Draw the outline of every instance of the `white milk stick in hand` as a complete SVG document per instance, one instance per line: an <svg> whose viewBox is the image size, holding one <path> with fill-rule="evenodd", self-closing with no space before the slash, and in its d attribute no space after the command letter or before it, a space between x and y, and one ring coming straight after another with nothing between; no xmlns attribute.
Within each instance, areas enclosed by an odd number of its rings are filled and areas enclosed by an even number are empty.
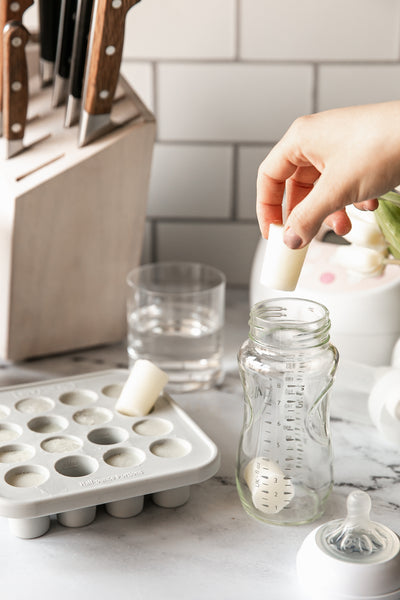
<svg viewBox="0 0 400 600"><path fill-rule="evenodd" d="M261 284L269 288L284 291L293 291L296 287L307 252L308 246L300 249L291 249L287 247L283 240L283 225L271 224L269 230L269 235L260 278Z"/></svg>
<svg viewBox="0 0 400 600"><path fill-rule="evenodd" d="M149 360L139 359L135 363L133 368L122 390L115 407L118 412L131 416L143 416L149 413L153 407L159 395L168 381L168 375Z"/></svg>

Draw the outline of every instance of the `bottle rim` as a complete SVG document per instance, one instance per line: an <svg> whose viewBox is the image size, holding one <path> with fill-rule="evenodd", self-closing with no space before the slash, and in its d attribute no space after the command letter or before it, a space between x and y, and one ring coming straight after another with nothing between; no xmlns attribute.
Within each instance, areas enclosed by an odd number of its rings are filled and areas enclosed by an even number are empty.
<svg viewBox="0 0 400 600"><path fill-rule="evenodd" d="M328 309L322 304L313 300L294 297L279 297L260 301L251 308L249 323L250 329L249 337L255 341L266 345L277 346L285 346L289 349L289 342L291 347L311 347L324 345L329 342L331 322ZM277 332L287 331L288 335L278 335Z"/></svg>

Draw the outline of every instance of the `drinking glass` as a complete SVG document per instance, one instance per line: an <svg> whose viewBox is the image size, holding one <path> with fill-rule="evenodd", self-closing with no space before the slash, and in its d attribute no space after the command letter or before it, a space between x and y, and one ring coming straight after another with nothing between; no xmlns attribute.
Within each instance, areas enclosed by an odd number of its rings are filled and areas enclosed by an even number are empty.
<svg viewBox="0 0 400 600"><path fill-rule="evenodd" d="M166 389L171 392L183 392L208 389L221 382L223 377L222 365L226 278L224 274L214 267L198 263L183 262L160 262L143 265L136 268L129 273L127 279L128 288L127 309L128 335L128 353L131 366L139 358L151 360L170 376Z"/></svg>

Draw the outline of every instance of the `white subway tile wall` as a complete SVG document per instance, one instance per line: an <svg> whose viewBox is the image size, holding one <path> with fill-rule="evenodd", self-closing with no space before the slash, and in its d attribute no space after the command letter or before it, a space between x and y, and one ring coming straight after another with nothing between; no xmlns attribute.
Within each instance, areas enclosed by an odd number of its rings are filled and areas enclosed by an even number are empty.
<svg viewBox="0 0 400 600"><path fill-rule="evenodd" d="M336 107L387 101L400 98L400 64L372 64L364 65L358 64L324 65L320 67L317 103L317 110L323 110Z"/></svg>
<svg viewBox="0 0 400 600"><path fill-rule="evenodd" d="M231 285L242 285L249 282L252 261L258 240L258 226L255 224L231 222L220 223L212 222L161 222L157 226L158 253L163 260L182 260L196 261L201 260L218 268L226 274L227 280Z"/></svg>
<svg viewBox="0 0 400 600"><path fill-rule="evenodd" d="M399 51L398 36L400 13L400 6L398 0L279 0L241 0L240 4L239 45L242 59L255 60L304 60L308 61L369 60L397 60Z"/></svg>
<svg viewBox="0 0 400 600"><path fill-rule="evenodd" d="M190 0L143 0L130 11L127 17L127 26L125 38L125 57L131 57L158 60L162 59L193 60L212 60L219 59L234 60L236 45L236 0L204 0L197 2Z"/></svg>
<svg viewBox="0 0 400 600"><path fill-rule="evenodd" d="M157 143L154 150L148 209L148 217L180 218L231 219L231 203L233 183L232 179L233 167L233 147L226 145L199 145L161 144Z"/></svg>
<svg viewBox="0 0 400 600"><path fill-rule="evenodd" d="M313 69L307 65L262 65L246 63L217 63L203 64L160 64L157 69L158 83L158 127L160 140L198 141L262 142L266 140L279 138L284 132L290 122L300 114L310 112L311 108Z"/></svg>
<svg viewBox="0 0 400 600"><path fill-rule="evenodd" d="M141 99L151 111L154 111L154 85L153 83L154 79L153 75L154 71L153 65L150 61L142 62L129 62L125 61L122 69L125 79L130 82L134 82L135 89L140 95Z"/></svg>
<svg viewBox="0 0 400 600"><path fill-rule="evenodd" d="M256 194L256 183L258 167L268 153L271 148L270 146L250 146L240 145L238 149L238 161L236 166L237 176L237 183L236 187L237 193L237 207L236 216L238 220L254 220L256 217L256 207L254 199Z"/></svg>
<svg viewBox="0 0 400 600"><path fill-rule="evenodd" d="M256 176L260 162L297 116L334 107L400 98L400 0L248 0L142 0L128 12L123 57L122 72L157 118L157 134L151 180L143 255L143 262L173 259L188 259L210 263L224 270L231 285L248 285L253 255L259 236L255 210ZM24 18L25 24L34 26L37 2Z"/></svg>

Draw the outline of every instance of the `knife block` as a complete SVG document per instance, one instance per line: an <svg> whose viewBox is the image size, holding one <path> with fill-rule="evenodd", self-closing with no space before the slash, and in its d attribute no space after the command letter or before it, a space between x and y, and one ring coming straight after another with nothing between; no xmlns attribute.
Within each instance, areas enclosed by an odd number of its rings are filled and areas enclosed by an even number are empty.
<svg viewBox="0 0 400 600"><path fill-rule="evenodd" d="M0 159L0 282L0 354L4 359L18 360L123 340L126 334L125 279L128 272L139 263L144 230L151 160L155 134L155 119L132 89L123 80L111 116L121 124L114 131L83 148L77 146L78 127L64 128L64 107L51 109L51 90L39 87L37 51L33 49L30 56L30 100L24 144L29 147L20 154L8 160Z"/></svg>

